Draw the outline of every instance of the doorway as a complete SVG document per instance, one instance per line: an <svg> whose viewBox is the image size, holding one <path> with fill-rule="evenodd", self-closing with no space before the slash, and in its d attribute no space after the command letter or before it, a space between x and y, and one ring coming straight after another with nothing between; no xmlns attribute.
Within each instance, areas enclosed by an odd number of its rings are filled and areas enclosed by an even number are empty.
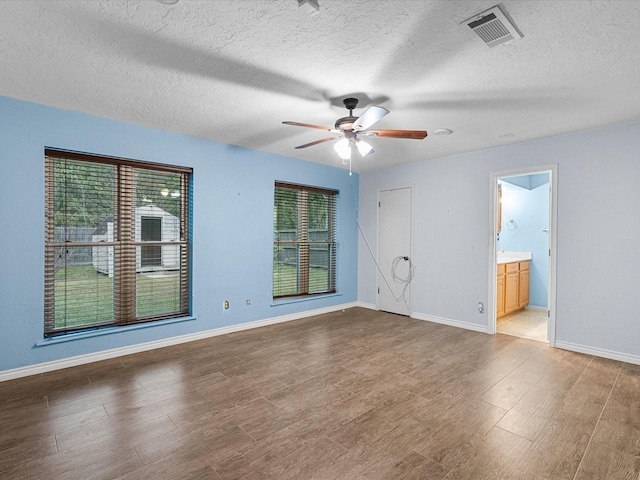
<svg viewBox="0 0 640 480"><path fill-rule="evenodd" d="M411 256L412 252L411 245L412 191L410 187L385 190L379 191L378 226L378 260L379 264L377 282L377 308L382 311L409 316L411 311L411 282L413 271Z"/></svg>
<svg viewBox="0 0 640 480"><path fill-rule="evenodd" d="M555 318L556 212L557 165L547 167L495 173L491 175L492 209L492 240L490 250L491 273L490 288L491 307L489 313L488 333L502 333L545 342L554 347L555 341Z"/></svg>

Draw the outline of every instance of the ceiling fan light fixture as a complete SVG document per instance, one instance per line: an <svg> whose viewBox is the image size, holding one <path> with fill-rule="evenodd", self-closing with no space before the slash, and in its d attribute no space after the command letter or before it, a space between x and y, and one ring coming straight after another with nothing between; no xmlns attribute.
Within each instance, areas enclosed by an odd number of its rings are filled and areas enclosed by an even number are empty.
<svg viewBox="0 0 640 480"><path fill-rule="evenodd" d="M355 144L361 156L364 157L373 153L374 153L373 147L368 143L362 140L357 140L359 141Z"/></svg>
<svg viewBox="0 0 640 480"><path fill-rule="evenodd" d="M334 145L334 149L343 160L351 160L351 147L349 139L345 138L342 138Z"/></svg>

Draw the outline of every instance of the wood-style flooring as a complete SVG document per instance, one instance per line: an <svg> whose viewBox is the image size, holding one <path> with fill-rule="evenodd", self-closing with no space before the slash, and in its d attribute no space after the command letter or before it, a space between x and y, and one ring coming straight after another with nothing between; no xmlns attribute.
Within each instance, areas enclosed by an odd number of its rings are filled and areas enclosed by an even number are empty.
<svg viewBox="0 0 640 480"><path fill-rule="evenodd" d="M216 480L255 479L524 479L638 479L640 475L640 367L552 348L542 343L505 335L489 335L359 308L352 309L0 383L0 479L212 479Z"/></svg>

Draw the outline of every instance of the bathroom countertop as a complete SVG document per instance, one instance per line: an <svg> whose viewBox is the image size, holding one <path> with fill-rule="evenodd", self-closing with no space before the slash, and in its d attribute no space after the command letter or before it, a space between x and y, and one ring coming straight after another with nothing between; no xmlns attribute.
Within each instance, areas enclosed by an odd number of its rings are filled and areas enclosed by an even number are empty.
<svg viewBox="0 0 640 480"><path fill-rule="evenodd" d="M514 263L514 262L529 261L533 258L531 252L519 252L497 251L497 264Z"/></svg>

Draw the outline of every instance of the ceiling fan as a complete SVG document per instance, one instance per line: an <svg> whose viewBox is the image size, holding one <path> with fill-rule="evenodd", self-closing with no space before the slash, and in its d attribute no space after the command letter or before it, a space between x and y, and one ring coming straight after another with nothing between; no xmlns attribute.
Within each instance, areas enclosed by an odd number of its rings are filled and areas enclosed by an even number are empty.
<svg viewBox="0 0 640 480"><path fill-rule="evenodd" d="M372 146L360 137L375 137L407 139L424 139L427 135L427 131L413 130L366 130L390 112L387 109L379 106L371 106L359 117L353 117L353 110L357 107L358 99L354 98L347 98L342 101L349 111L349 115L338 119L334 128L283 120L283 124L319 129L338 135L325 138L295 147L297 149L305 148L333 140L338 140L334 148L345 164L347 160L351 161L351 150L355 145L362 157L374 153Z"/></svg>

